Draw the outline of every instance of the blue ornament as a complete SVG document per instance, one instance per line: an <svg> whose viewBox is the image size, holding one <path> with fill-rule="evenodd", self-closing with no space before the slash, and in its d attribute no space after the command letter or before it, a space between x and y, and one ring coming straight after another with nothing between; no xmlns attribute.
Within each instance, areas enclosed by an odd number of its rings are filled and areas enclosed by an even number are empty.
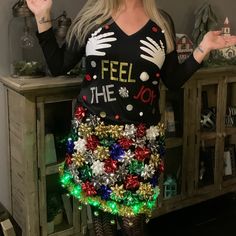
<svg viewBox="0 0 236 236"><path fill-rule="evenodd" d="M153 188L157 186L158 184L158 176L156 175L154 175L152 179L151 178L150 183L153 187Z"/></svg>
<svg viewBox="0 0 236 236"><path fill-rule="evenodd" d="M160 145L159 148L159 153L162 158L164 155L165 155L166 151L165 147Z"/></svg>
<svg viewBox="0 0 236 236"><path fill-rule="evenodd" d="M123 157L125 154L125 152L123 148L118 144L114 144L111 146L110 155L113 160L119 160L123 159Z"/></svg>
<svg viewBox="0 0 236 236"><path fill-rule="evenodd" d="M101 199L106 200L110 199L110 194L111 196L112 191L108 186L102 185L100 189L101 195Z"/></svg>
<svg viewBox="0 0 236 236"><path fill-rule="evenodd" d="M72 138L68 138L66 148L67 146L67 152L68 154L72 154L74 151L74 140L73 142Z"/></svg>

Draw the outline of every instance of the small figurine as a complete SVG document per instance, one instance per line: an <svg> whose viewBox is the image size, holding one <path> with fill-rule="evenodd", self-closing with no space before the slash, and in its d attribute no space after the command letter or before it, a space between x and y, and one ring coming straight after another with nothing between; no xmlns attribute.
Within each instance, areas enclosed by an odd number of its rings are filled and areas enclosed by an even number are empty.
<svg viewBox="0 0 236 236"><path fill-rule="evenodd" d="M176 43L177 47L178 57L180 63L184 62L192 53L193 51L193 43L190 39L186 34L176 34Z"/></svg>
<svg viewBox="0 0 236 236"><path fill-rule="evenodd" d="M225 49L220 49L218 50L224 58L229 59L236 57L236 46L230 46L232 47L223 48ZM230 23L228 18L227 16L224 22L224 26L222 28L222 35L224 35L226 37L231 35L231 30Z"/></svg>

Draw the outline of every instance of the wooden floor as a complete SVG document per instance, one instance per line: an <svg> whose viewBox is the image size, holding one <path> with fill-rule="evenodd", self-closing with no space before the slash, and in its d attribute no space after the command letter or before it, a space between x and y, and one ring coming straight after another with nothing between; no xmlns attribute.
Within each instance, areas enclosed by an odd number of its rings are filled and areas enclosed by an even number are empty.
<svg viewBox="0 0 236 236"><path fill-rule="evenodd" d="M147 226L147 236L164 235L170 235L193 236L236 236L236 194L229 194L218 198L207 201L203 203L180 210L157 218L150 221Z"/></svg>

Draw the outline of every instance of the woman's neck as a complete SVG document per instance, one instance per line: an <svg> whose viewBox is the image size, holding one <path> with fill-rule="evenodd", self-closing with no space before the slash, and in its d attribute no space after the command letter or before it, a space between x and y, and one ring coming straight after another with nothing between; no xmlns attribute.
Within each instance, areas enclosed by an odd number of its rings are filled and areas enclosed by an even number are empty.
<svg viewBox="0 0 236 236"><path fill-rule="evenodd" d="M122 6L121 7L122 9L127 11L142 7L143 7L142 1L140 0L123 0Z"/></svg>
<svg viewBox="0 0 236 236"><path fill-rule="evenodd" d="M112 14L113 18L115 19L119 17L120 15L125 14L131 15L136 14L140 12L143 12L143 5L142 0L123 0L118 10Z"/></svg>

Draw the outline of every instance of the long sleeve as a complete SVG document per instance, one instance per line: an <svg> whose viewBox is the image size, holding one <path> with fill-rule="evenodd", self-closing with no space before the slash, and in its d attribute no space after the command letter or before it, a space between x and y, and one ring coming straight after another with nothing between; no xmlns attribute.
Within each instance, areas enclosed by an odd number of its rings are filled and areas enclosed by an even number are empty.
<svg viewBox="0 0 236 236"><path fill-rule="evenodd" d="M79 47L78 43L76 39L75 38L73 43L72 41L70 48L65 42L60 48L59 46L54 35L54 33L52 28L50 28L50 29L42 33L37 33L37 35L38 39L43 51L43 53L51 74L55 76L65 74L71 69L80 61L83 56L85 52L85 48L83 47Z"/></svg>
<svg viewBox="0 0 236 236"><path fill-rule="evenodd" d="M163 66L161 72L162 80L166 87L172 90L180 88L201 66L194 58L192 54L186 61L181 64L179 64L176 50L174 50L174 51L166 55L166 58Z"/></svg>
<svg viewBox="0 0 236 236"><path fill-rule="evenodd" d="M165 61L161 70L161 74L162 80L165 85L168 89L174 90L180 88L197 70L202 66L194 59L193 54L181 64L179 63L176 48L174 50L166 55ZM162 10L159 11L166 20L170 26L172 34L172 39L175 43L176 37L176 33L173 20L172 19L169 14Z"/></svg>

